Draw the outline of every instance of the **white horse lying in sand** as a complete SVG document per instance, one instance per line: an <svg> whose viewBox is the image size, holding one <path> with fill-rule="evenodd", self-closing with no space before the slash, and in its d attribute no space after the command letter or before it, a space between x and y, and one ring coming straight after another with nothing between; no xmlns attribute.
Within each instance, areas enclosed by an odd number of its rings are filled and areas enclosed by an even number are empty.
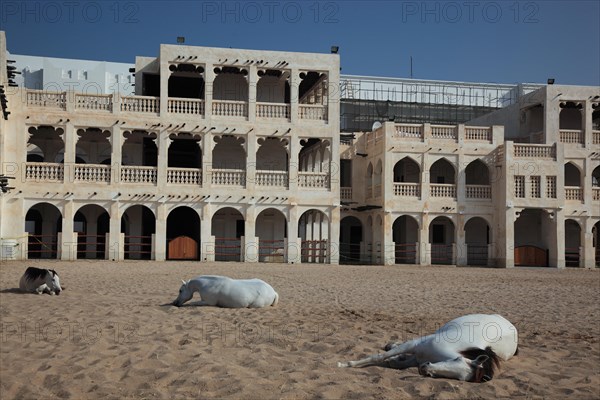
<svg viewBox="0 0 600 400"><path fill-rule="evenodd" d="M404 342L391 343L386 346L385 353L373 355L361 360L338 363L338 367L362 367L372 365L380 365L400 369L418 367L420 374L426 376L458 379L463 381L478 382L485 382L492 379L501 359L505 361L517 354L518 344L518 336L516 328L507 320L499 315L473 314L457 318L445 324L433 334Z"/></svg>
<svg viewBox="0 0 600 400"><path fill-rule="evenodd" d="M279 296L271 286L265 282L259 279L236 280L222 276L200 276L186 282L182 280L183 283L179 291L178 297L172 304L178 307L182 305L193 297L194 292L199 292L201 299L200 306L213 306L231 308L260 308L268 306L275 306L278 302Z"/></svg>
<svg viewBox="0 0 600 400"><path fill-rule="evenodd" d="M59 295L63 289L61 286L59 277L56 271L51 269L43 269L32 267L28 267L22 276L19 283L19 287L21 291L40 294L45 293L53 295Z"/></svg>

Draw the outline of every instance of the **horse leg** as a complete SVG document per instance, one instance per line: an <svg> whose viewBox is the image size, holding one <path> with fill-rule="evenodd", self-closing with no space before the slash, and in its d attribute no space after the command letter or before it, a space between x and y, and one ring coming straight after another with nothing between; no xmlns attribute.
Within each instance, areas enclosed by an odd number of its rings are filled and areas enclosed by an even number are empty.
<svg viewBox="0 0 600 400"><path fill-rule="evenodd" d="M419 366L417 361L416 356L412 355L407 356L403 355L398 355L400 356L392 357L387 360L387 366L394 369L404 369Z"/></svg>
<svg viewBox="0 0 600 400"><path fill-rule="evenodd" d="M354 367L358 368L367 366L372 365L376 365L381 364L385 362L392 357L393 357L412 352L417 345L422 342L424 338L418 338L403 343L396 346L384 353L378 354L373 355L363 359L355 361L342 362L338 362L338 367Z"/></svg>

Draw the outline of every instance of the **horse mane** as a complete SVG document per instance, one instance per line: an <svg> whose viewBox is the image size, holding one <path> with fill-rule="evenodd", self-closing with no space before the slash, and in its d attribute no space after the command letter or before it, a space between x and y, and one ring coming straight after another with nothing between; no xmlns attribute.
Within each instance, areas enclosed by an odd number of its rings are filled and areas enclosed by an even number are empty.
<svg viewBox="0 0 600 400"><path fill-rule="evenodd" d="M487 359L483 362L481 366L475 369L471 382L479 383L482 382L486 382L492 379L495 373L499 368L500 364L500 360L497 354L489 346L484 349L476 348L470 348L460 352L462 356L468 359L473 360L482 355L487 356Z"/></svg>
<svg viewBox="0 0 600 400"><path fill-rule="evenodd" d="M34 267L28 267L24 274L26 280L31 281L39 279L43 279L48 272L49 271L45 269L41 269Z"/></svg>

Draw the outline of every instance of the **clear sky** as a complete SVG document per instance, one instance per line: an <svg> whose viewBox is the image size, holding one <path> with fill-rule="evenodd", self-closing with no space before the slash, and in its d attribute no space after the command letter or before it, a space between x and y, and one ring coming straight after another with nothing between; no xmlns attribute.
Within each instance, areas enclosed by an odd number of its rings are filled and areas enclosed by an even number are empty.
<svg viewBox="0 0 600 400"><path fill-rule="evenodd" d="M547 78L555 78L557 84L600 85L600 1L512 1L463 0L453 1L124 1L107 0L20 1L3 0L0 4L0 29L6 31L9 52L19 54L134 63L136 55L156 56L161 43L175 44L177 36L184 36L186 45L329 53L331 45L339 45L343 74L399 77L410 77L410 56L413 57L413 78L484 82L512 83L527 82L545 83Z"/></svg>

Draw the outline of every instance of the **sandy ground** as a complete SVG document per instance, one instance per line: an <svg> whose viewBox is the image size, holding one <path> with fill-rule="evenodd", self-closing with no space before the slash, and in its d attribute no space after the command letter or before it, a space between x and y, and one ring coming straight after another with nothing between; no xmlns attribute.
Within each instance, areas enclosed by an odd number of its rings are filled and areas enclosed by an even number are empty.
<svg viewBox="0 0 600 400"><path fill-rule="evenodd" d="M75 398L183 398L298 399L406 398L474 399L483 398L600 398L600 270L503 269L303 265L121 262L29 262L6 262L0 265L0 321L2 330L0 353L0 398ZM445 322L460 315L477 312L502 314L517 326L520 336L520 355L504 363L493 381L481 384L420 377L414 368L402 371L378 367L359 369L338 369L335 362L356 359L378 352L385 343L430 333ZM167 305L176 298L181 278L191 278L201 274L219 274L239 278L259 277L270 283L280 294L279 306L262 309L225 309L192 306L178 308ZM16 293L19 278L27 265L56 268L67 291L59 296Z"/></svg>

